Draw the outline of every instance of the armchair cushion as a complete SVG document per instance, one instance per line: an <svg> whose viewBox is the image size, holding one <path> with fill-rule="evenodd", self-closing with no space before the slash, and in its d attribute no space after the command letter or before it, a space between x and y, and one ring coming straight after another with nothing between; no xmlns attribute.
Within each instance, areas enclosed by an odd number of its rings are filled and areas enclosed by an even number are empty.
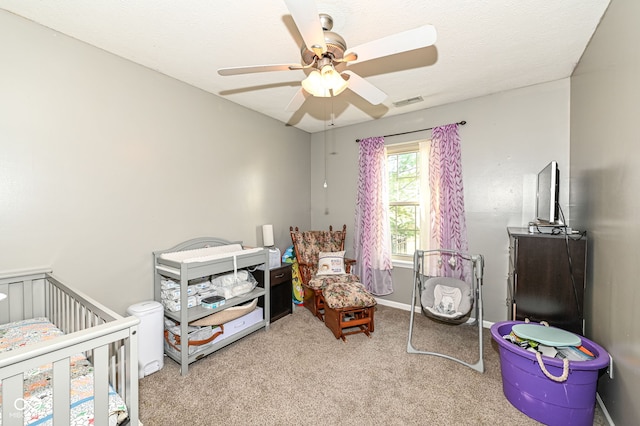
<svg viewBox="0 0 640 426"><path fill-rule="evenodd" d="M335 252L320 252L318 262L317 275L330 275L345 274L345 268L344 259L345 251L337 251Z"/></svg>
<svg viewBox="0 0 640 426"><path fill-rule="evenodd" d="M326 303L330 308L335 309L365 307L375 306L377 303L375 299L370 293L365 290L364 286L360 283L334 283L324 288L323 295Z"/></svg>
<svg viewBox="0 0 640 426"><path fill-rule="evenodd" d="M308 287L317 290L321 290L330 284L337 283L350 283L359 282L360 280L358 276L353 274L341 274L337 275L316 275L312 277L307 284Z"/></svg>

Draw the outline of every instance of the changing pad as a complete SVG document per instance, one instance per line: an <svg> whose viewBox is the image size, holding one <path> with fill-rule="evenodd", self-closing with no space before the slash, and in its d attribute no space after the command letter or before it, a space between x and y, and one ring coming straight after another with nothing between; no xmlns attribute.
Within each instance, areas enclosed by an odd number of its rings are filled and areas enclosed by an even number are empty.
<svg viewBox="0 0 640 426"><path fill-rule="evenodd" d="M195 326L201 326L220 325L236 319L249 313L256 309L258 300L257 298L252 301L244 305L234 306L210 315L208 316L192 322L188 325Z"/></svg>
<svg viewBox="0 0 640 426"><path fill-rule="evenodd" d="M227 245L215 246L189 250L186 250L161 254L159 257L163 259L184 263L188 263L203 262L246 254L257 253L263 250L263 248L257 248L245 249L239 244L229 244Z"/></svg>

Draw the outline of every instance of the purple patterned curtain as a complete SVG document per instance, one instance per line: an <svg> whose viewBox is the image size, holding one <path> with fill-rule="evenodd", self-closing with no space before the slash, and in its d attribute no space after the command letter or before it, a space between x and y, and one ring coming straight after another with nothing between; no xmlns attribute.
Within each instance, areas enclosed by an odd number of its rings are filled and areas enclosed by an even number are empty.
<svg viewBox="0 0 640 426"><path fill-rule="evenodd" d="M360 278L361 282L370 293L377 295L386 295L393 292L391 273L392 266L391 257L391 245L390 228L388 212L388 176L386 168L386 150L383 137L374 137L361 140L359 144L359 176L355 220L354 243L356 261L354 271Z"/></svg>
<svg viewBox="0 0 640 426"><path fill-rule="evenodd" d="M431 247L468 252L468 246L464 204L460 138L458 132L458 124L450 124L445 126L435 127L432 133L429 167L431 198ZM469 263L445 256L438 266L440 276L450 276L465 280L470 279L470 267Z"/></svg>

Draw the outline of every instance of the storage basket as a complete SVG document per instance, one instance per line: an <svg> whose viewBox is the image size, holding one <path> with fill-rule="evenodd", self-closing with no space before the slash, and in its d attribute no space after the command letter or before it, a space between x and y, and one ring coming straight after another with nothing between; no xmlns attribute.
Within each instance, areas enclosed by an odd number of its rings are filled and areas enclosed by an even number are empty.
<svg viewBox="0 0 640 426"><path fill-rule="evenodd" d="M218 341L223 339L223 329L219 326L210 326L199 327L193 326L188 326L188 354L190 355L204 350ZM165 317L164 344L164 348L166 352L170 352L174 355L179 356L181 349L181 333L180 324Z"/></svg>
<svg viewBox="0 0 640 426"><path fill-rule="evenodd" d="M491 328L492 336L499 346L499 350L504 394L511 404L528 416L548 425L593 425L597 382L600 370L607 367L609 360L608 353L599 345L582 336L582 345L594 354L594 359L586 361L570 361L568 378L561 382L553 381L544 375L534 353L526 350L502 338L510 333L513 325L525 323L521 321L496 322ZM545 367L553 376L560 377L563 373L563 360L555 358L543 357Z"/></svg>

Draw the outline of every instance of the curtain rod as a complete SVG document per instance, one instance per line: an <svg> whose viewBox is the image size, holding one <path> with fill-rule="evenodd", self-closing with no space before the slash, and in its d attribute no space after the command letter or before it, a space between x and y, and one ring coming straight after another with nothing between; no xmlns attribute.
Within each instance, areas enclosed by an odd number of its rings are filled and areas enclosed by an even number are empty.
<svg viewBox="0 0 640 426"><path fill-rule="evenodd" d="M425 131L430 130L431 130L435 127L431 127L429 128L421 129L403 132L386 135L382 136L384 137L390 137L408 134ZM466 121L463 120L461 121L454 124L462 125L466 125ZM356 139L355 142L358 143L363 139Z"/></svg>

